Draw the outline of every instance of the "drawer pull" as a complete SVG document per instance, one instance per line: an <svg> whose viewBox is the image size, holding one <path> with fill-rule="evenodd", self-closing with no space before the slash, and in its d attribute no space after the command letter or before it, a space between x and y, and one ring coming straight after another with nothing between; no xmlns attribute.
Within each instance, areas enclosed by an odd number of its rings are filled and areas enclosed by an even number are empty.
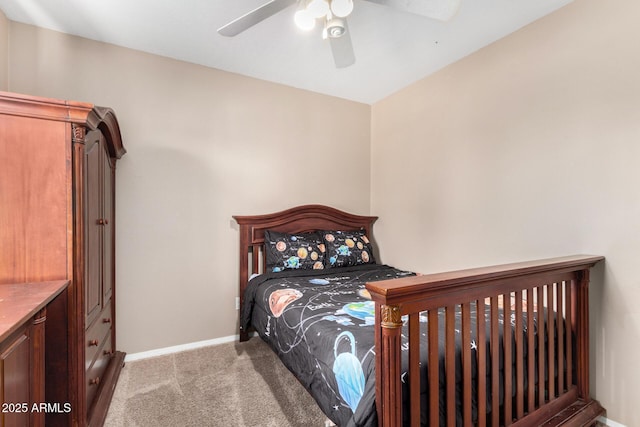
<svg viewBox="0 0 640 427"><path fill-rule="evenodd" d="M102 322L105 323L111 323L111 318L103 318Z"/></svg>
<svg viewBox="0 0 640 427"><path fill-rule="evenodd" d="M106 356L111 356L113 354L113 350L104 350L103 353Z"/></svg>
<svg viewBox="0 0 640 427"><path fill-rule="evenodd" d="M99 225L108 225L108 219L101 219L103 218L99 219L98 218L97 223Z"/></svg>
<svg viewBox="0 0 640 427"><path fill-rule="evenodd" d="M97 340L93 339L95 340L90 340L88 344L90 347L93 346L98 346L98 340Z"/></svg>
<svg viewBox="0 0 640 427"><path fill-rule="evenodd" d="M96 377L95 379L91 379L89 382L89 385L99 385L100 381L100 377Z"/></svg>

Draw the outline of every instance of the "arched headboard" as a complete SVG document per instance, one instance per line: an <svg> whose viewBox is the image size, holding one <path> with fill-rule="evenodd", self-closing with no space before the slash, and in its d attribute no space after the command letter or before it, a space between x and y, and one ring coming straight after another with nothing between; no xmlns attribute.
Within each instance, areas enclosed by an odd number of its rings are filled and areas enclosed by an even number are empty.
<svg viewBox="0 0 640 427"><path fill-rule="evenodd" d="M292 234L308 232L319 230L365 230L366 234L371 238L372 224L377 220L377 216L365 216L352 214L325 205L303 205L279 212L269 214L245 216L236 215L232 216L239 225L240 242L239 247L240 254L239 271L239 282L240 314L244 304L244 293L251 273L262 273L264 264L264 230L272 230ZM240 340L245 341L248 337L248 332L240 329Z"/></svg>

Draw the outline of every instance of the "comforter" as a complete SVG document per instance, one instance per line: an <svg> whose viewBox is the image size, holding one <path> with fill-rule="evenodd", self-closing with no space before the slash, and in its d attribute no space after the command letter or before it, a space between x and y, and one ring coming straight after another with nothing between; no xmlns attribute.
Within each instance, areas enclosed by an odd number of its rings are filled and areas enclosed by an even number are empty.
<svg viewBox="0 0 640 427"><path fill-rule="evenodd" d="M241 320L245 330L251 324L314 398L326 416L339 426L376 426L375 389L374 305L365 287L366 282L404 277L415 274L384 265L369 264L360 266L321 270L288 270L276 273L266 273L252 279L247 287ZM480 344L475 341L475 320L472 320L471 342L462 344L460 330L460 313L456 312L456 353L460 353L463 344L475 349ZM426 351L421 351L423 369L422 394L426 399ZM441 421L445 416L444 374L441 374ZM403 330L403 372L406 372L407 335L406 326ZM424 350L427 346L426 329L421 329L421 345ZM423 425L427 423L428 412L422 411ZM440 333L440 349L444 348L444 333ZM427 322L427 317L420 315L420 323ZM440 369L444 369L443 354L441 354ZM444 311L440 311L442 318L439 324L444 325ZM473 383L476 378L476 367L473 365ZM489 310L484 311L489 326ZM471 319L476 317L473 303ZM503 324L501 311L499 323ZM488 401L492 397L488 391Z"/></svg>

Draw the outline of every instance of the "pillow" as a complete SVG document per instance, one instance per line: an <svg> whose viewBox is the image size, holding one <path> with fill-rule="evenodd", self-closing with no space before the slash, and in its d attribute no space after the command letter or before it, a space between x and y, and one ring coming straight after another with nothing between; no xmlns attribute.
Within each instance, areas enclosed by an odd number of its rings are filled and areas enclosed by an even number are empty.
<svg viewBox="0 0 640 427"><path fill-rule="evenodd" d="M324 268L324 255L325 249L319 234L314 232L312 233L290 234L266 230L264 234L265 241L266 263L266 267L265 271L277 272L289 269L299 269L304 270Z"/></svg>
<svg viewBox="0 0 640 427"><path fill-rule="evenodd" d="M325 259L325 268L353 266L363 264L375 264L372 245L362 229L353 231L321 231L322 236L326 250Z"/></svg>

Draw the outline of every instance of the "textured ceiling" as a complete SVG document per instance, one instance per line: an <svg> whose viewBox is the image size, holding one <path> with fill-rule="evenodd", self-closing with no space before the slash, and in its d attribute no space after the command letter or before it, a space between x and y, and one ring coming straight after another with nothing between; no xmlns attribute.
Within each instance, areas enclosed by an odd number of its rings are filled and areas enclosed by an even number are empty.
<svg viewBox="0 0 640 427"><path fill-rule="evenodd" d="M262 0L0 0L0 8L10 20L24 23L270 81L369 104L373 103L571 2L571 0L463 0L457 14L448 23L402 12L364 0L354 0L355 8L348 21L357 63L347 68L335 69L328 41L322 40L319 27L308 33L300 32L293 23L294 7L289 7L233 38L223 37L215 31L228 22L267 2Z"/></svg>

